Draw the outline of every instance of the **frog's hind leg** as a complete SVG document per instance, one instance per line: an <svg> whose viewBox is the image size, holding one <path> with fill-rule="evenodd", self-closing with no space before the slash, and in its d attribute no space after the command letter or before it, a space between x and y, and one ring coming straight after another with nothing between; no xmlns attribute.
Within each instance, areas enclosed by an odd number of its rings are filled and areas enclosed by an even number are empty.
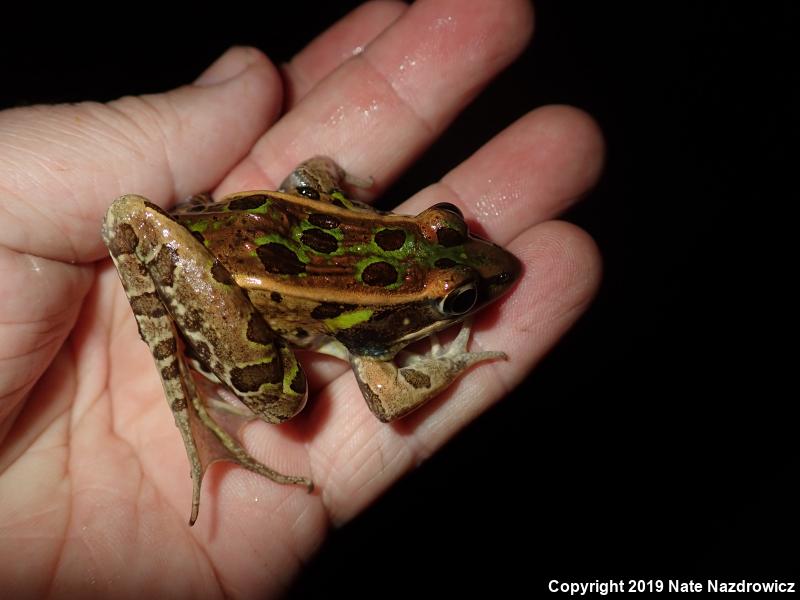
<svg viewBox="0 0 800 600"><path fill-rule="evenodd" d="M362 204L342 197L342 189L344 184L359 188L366 189L372 186L373 182L371 178L366 179L358 177L348 173L329 157L321 156L316 156L299 164L281 184L280 191L301 195L311 199L334 203L349 203L357 205Z"/></svg>
<svg viewBox="0 0 800 600"><path fill-rule="evenodd" d="M156 362L168 400L184 442L191 467L193 494L191 525L197 517L202 477L207 467L216 460L228 459L280 483L297 484L311 488L310 479L283 475L264 466L249 455L235 439L236 429L223 428L231 419L211 417L196 388L183 349L185 340L218 378L262 419L274 423L286 420L301 409L307 399L305 378L292 353L266 324L227 271L192 234L161 209L138 196L124 196L113 203L106 216L102 233L118 271L138 324L141 337L148 345ZM215 312L203 312L211 305Z"/></svg>

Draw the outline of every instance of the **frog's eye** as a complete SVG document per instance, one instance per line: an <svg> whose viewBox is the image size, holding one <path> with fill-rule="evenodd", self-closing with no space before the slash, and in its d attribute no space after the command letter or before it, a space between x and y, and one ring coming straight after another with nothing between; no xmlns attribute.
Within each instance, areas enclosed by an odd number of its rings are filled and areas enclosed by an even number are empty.
<svg viewBox="0 0 800 600"><path fill-rule="evenodd" d="M442 314L450 316L457 316L465 314L471 310L477 301L477 288L474 282L470 282L456 289L451 292L439 302L439 309Z"/></svg>
<svg viewBox="0 0 800 600"><path fill-rule="evenodd" d="M459 208L455 205L451 203L447 202L443 202L441 203L437 203L431 207L434 208L448 211L457 215L463 219L463 214Z"/></svg>

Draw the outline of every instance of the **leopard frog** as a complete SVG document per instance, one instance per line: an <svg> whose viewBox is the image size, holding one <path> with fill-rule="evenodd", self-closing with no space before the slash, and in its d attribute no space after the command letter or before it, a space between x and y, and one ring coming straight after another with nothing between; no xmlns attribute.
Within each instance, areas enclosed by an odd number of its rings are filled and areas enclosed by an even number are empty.
<svg viewBox="0 0 800 600"><path fill-rule="evenodd" d="M215 202L207 195L195 196L169 214L139 195L125 195L113 202L105 217L102 233L133 310L141 336L151 350L192 467L193 493L190 526L198 516L201 480L209 463L229 459L278 483L314 486L309 478L277 473L248 454L237 439L238 426L254 415L270 423L282 423L301 411L307 399L306 378L291 348L317 350L349 361L369 409L383 422L396 420L434 397L476 362L506 357L502 352L467 352L468 323L446 349L439 345L434 333L467 317L508 290L519 274L519 263L511 253L470 233L457 206L442 202L412 217L378 211L344 196L342 184L354 182L330 159L317 156L299 165L277 191L238 192ZM424 337L432 337L430 352L397 365L394 358L402 348ZM212 384L220 384L242 402L238 407L225 403Z"/></svg>

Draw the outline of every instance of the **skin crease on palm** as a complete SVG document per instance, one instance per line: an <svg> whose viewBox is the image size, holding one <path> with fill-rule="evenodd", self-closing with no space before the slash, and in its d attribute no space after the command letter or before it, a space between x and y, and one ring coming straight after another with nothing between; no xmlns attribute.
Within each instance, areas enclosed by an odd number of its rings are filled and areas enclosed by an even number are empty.
<svg viewBox="0 0 800 600"><path fill-rule="evenodd" d="M469 101L525 48L533 31L533 12L526 1L421 0L412 6L391 2L366 3L329 29L280 69L254 48L232 48L191 84L164 94L124 98L110 103L28 107L0 112L0 510L0 588L38 597L74 593L88 596L152 591L177 595L259 597L285 589L332 528L353 518L391 485L519 383L587 307L601 278L599 254L589 235L567 223L551 220L592 187L602 169L603 141L593 120L576 109L554 106L539 108L510 124L454 170L398 207L397 212L412 215L437 202L453 202L492 240L512 251L526 266L521 280L508 296L477 316L471 349L504 349L510 359L476 366L438 398L398 424L382 425L369 411L346 364L320 355L301 354L312 389L308 408L291 422L278 427L256 422L246 428L242 439L257 459L283 472L311 475L319 489L310 495L223 462L212 467L204 483L201 516L193 529L186 524L191 489L187 460L147 347L139 339L129 305L99 234L101 219L112 199L125 193L139 193L166 207L197 191L213 189L216 196L244 189L273 189L297 163L317 153L332 156L352 174L374 178L367 195L377 196L427 147Z"/></svg>

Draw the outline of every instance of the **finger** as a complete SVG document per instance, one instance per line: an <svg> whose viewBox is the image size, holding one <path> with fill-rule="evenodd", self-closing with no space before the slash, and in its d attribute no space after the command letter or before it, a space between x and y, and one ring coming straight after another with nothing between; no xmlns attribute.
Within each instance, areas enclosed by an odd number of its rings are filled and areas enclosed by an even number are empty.
<svg viewBox="0 0 800 600"><path fill-rule="evenodd" d="M274 186L298 163L315 154L331 155L348 171L361 177L372 176L376 182L373 193L384 187L437 136L467 102L521 51L529 39L532 27L530 4L522 0L499 0L489 3L478 0L422 0L415 3L360 54L347 61L317 85L258 142L248 156L220 186L219 193Z"/></svg>
<svg viewBox="0 0 800 600"><path fill-rule="evenodd" d="M597 288L600 276L600 256L591 238L581 230L569 224L550 221L530 228L509 244L509 249L526 264L525 276L508 299L492 309L494 326L476 332L473 344L480 349L505 350L510 360L484 364L471 370L443 394L402 421L390 426L378 423L364 407L353 378L341 377L332 383L320 397L324 402L323 413L328 412L326 426L314 429L320 431L310 451L313 473L334 523L342 523L358 513L399 477L431 454L474 417L511 390L541 358L587 307Z"/></svg>
<svg viewBox="0 0 800 600"><path fill-rule="evenodd" d="M426 188L398 207L397 212L415 214L438 202L450 202L462 209L468 222L477 225L481 233L496 243L504 244L529 227L562 213L594 186L602 171L605 153L603 136L595 121L583 111L567 106L546 106L533 111L512 124L448 174L439 182Z"/></svg>
<svg viewBox="0 0 800 600"><path fill-rule="evenodd" d="M320 81L345 61L362 52L368 44L406 11L408 6L402 2L380 0L362 4L316 38L286 64L282 67L285 83L285 106L290 109L301 99Z"/></svg>
<svg viewBox="0 0 800 600"><path fill-rule="evenodd" d="M37 106L0 112L0 244L16 251L63 261L78 262L93 260L105 253L98 233L101 216L112 199L124 193L141 193L160 203L213 187L246 152L280 112L281 87L277 70L255 49L233 48L203 75L197 83L162 94L123 98L108 104L84 103L75 105Z"/></svg>

